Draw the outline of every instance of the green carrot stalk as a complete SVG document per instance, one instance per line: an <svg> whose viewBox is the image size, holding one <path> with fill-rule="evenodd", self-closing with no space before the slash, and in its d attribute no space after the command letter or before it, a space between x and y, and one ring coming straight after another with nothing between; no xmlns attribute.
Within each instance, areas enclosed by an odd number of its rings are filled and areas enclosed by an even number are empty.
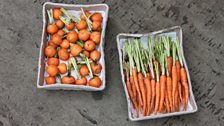
<svg viewBox="0 0 224 126"><path fill-rule="evenodd" d="M142 50L140 50L140 44L139 46L140 42L140 41L138 38L137 42L138 40L137 46L137 50L139 57L140 64L141 70L141 71L146 78L146 72L144 67L143 60Z"/></svg>
<svg viewBox="0 0 224 126"><path fill-rule="evenodd" d="M183 68L183 52L181 50L179 39L177 38L176 46L177 50L178 58L181 65Z"/></svg>
<svg viewBox="0 0 224 126"><path fill-rule="evenodd" d="M141 68L140 67L139 55L138 50L138 41L136 37L135 42L133 48L133 52L135 63L137 67L137 71L140 72Z"/></svg>
<svg viewBox="0 0 224 126"><path fill-rule="evenodd" d="M77 23L80 21L80 20L73 15L69 12L63 8L59 9L69 18L73 21Z"/></svg>
<svg viewBox="0 0 224 126"><path fill-rule="evenodd" d="M89 31L92 31L92 21L88 18L90 17L87 17L82 7L81 10L81 11L86 20L88 27Z"/></svg>
<svg viewBox="0 0 224 126"><path fill-rule="evenodd" d="M90 64L90 62L87 56L85 59L85 63L86 62L89 72L90 79L91 78L93 78L93 75L92 70Z"/></svg>
<svg viewBox="0 0 224 126"><path fill-rule="evenodd" d="M81 45L79 46L84 47L84 42L82 41L77 41L76 44Z"/></svg>
<svg viewBox="0 0 224 126"><path fill-rule="evenodd" d="M79 33L78 29L76 28L74 29L77 34Z"/></svg>
<svg viewBox="0 0 224 126"><path fill-rule="evenodd" d="M47 10L47 12L49 20L49 24L53 24L53 20L54 22L53 17L53 10L51 9L49 10Z"/></svg>
<svg viewBox="0 0 224 126"><path fill-rule="evenodd" d="M160 57L159 62L161 66L161 74L164 75L165 75L165 54L163 53L161 53Z"/></svg>
<svg viewBox="0 0 224 126"><path fill-rule="evenodd" d="M176 44L172 44L172 49L173 61L173 67L175 65L176 57L176 51L177 47L176 49Z"/></svg>
<svg viewBox="0 0 224 126"><path fill-rule="evenodd" d="M154 54L153 43L152 37L149 36L148 41L148 51L145 52L149 54L146 54L148 61L148 65L150 69L150 71L152 75L152 79L154 80L155 78L153 66L153 62L151 61L155 58Z"/></svg>
<svg viewBox="0 0 224 126"><path fill-rule="evenodd" d="M77 60L77 64L84 65L86 65L86 62L84 61L79 60L78 62ZM90 60L88 61L91 63L94 61Z"/></svg>
<svg viewBox="0 0 224 126"><path fill-rule="evenodd" d="M72 22L70 20L62 16L59 16L59 18L64 24L68 25Z"/></svg>
<svg viewBox="0 0 224 126"><path fill-rule="evenodd" d="M80 78L81 80L80 72L79 74L78 67L76 61L76 60L73 56L71 59L70 57L70 62L71 62L75 70L76 74L79 80Z"/></svg>

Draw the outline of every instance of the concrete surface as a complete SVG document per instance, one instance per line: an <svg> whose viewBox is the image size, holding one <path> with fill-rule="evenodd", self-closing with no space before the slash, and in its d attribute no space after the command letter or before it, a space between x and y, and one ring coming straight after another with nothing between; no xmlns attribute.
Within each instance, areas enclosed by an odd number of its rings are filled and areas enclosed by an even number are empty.
<svg viewBox="0 0 224 126"><path fill-rule="evenodd" d="M106 90L102 92L97 92L55 91L37 90L36 85L38 59L42 27L42 6L45 0L0 0L0 78L0 126L83 126L90 126L94 125L107 126L133 125L134 126L156 126L160 125L177 126L181 125L190 126L219 126L224 125L224 86L223 82L224 72L224 13L224 0L207 0L207 2L200 0L132 0L95 0L74 2L73 0L53 0L53 2L76 3L107 3L110 7L109 18L106 36L105 52L106 56L107 86ZM158 30L175 25L182 25L184 36L184 49L192 80L193 89L199 109L198 113L175 117L137 122L128 122L127 105L121 82L115 36L121 32L140 33Z"/></svg>

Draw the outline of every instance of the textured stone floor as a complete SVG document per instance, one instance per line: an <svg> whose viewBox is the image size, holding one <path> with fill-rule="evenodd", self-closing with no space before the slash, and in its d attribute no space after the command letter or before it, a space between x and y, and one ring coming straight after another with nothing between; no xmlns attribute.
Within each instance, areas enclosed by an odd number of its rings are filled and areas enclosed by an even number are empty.
<svg viewBox="0 0 224 126"><path fill-rule="evenodd" d="M42 28L42 6L45 0L0 0L0 92L0 126L88 126L96 125L105 126L118 126L123 125L130 126L156 126L160 125L169 126L177 126L181 125L190 126L224 126L224 86L223 82L224 72L224 15L223 0L186 0L89 0L89 2L84 0L54 0L51 2L60 2L73 4L80 3L86 4L95 3L107 3L110 8L105 47L106 65L106 72L107 85L106 90L102 92L62 91L54 91L38 90L36 87L38 59L39 53ZM184 40L184 50L190 73L192 80L193 89L199 109L197 113L175 117L152 120L137 122L131 122L128 120L126 100L121 82L116 41L115 36L121 32L140 33L144 33L169 27L179 25L183 28Z"/></svg>

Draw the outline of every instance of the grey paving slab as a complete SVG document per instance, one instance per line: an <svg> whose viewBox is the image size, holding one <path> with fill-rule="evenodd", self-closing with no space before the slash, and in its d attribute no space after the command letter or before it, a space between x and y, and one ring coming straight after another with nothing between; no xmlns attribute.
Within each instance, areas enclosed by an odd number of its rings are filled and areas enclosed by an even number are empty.
<svg viewBox="0 0 224 126"><path fill-rule="evenodd" d="M223 82L224 72L224 15L223 0L150 0L92 0L86 1L82 0L78 1L68 0L51 0L51 2L60 2L73 4L80 3L84 4L99 3L107 3L110 8L108 25L106 35L105 51L106 63L106 72L107 86L105 91L101 92L65 91L52 91L40 90L36 89L37 69L42 27L42 6L45 0L0 0L0 92L0 126L70 126L74 125L79 126L90 126L94 125L105 126L118 126L122 125L127 126L156 126L160 125L169 126L177 126L181 125L188 126L220 126L224 125L224 86ZM136 33L144 33L169 27L179 25L183 27L184 41L184 49L192 81L193 90L199 109L198 113L175 117L137 122L132 122L128 121L127 106L120 77L120 74L116 41L116 35L121 32Z"/></svg>

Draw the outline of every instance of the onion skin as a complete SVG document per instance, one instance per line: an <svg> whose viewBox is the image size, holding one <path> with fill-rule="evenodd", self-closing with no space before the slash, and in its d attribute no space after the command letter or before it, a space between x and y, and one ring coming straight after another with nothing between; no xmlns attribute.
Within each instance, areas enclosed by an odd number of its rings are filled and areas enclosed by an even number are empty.
<svg viewBox="0 0 224 126"><path fill-rule="evenodd" d="M101 33L96 31L92 32L90 36L90 40L94 41L97 45L100 44L101 38Z"/></svg>
<svg viewBox="0 0 224 126"><path fill-rule="evenodd" d="M95 13L89 18L93 21L97 21L102 22L103 18L101 14L99 13Z"/></svg>
<svg viewBox="0 0 224 126"><path fill-rule="evenodd" d="M101 79L97 76L89 80L89 86L95 87L98 88L102 85L102 83Z"/></svg>
<svg viewBox="0 0 224 126"><path fill-rule="evenodd" d="M79 72L82 77L87 76L89 72L88 67L86 66L82 66L79 68Z"/></svg>
<svg viewBox="0 0 224 126"><path fill-rule="evenodd" d="M61 20L57 20L55 24L56 24L59 29L62 29L65 25Z"/></svg>
<svg viewBox="0 0 224 126"><path fill-rule="evenodd" d="M58 66L59 65L59 61L58 58L52 57L48 59L47 64L49 65L53 65Z"/></svg>
<svg viewBox="0 0 224 126"><path fill-rule="evenodd" d="M87 85L87 79L84 77L80 78L82 79L76 80L75 84L78 85Z"/></svg>
<svg viewBox="0 0 224 126"><path fill-rule="evenodd" d="M69 59L69 54L67 50L68 49L61 48L58 52L59 59L60 59L65 61Z"/></svg>
<svg viewBox="0 0 224 126"><path fill-rule="evenodd" d="M54 19L59 20L60 18L58 17L63 15L63 14L59 8L55 8L53 11L53 15Z"/></svg>
<svg viewBox="0 0 224 126"><path fill-rule="evenodd" d="M45 56L49 57L53 57L56 53L56 49L52 46L47 46L45 49Z"/></svg>
<svg viewBox="0 0 224 126"><path fill-rule="evenodd" d="M85 20L81 20L76 26L77 29L79 30L86 29L88 25L87 24Z"/></svg>
<svg viewBox="0 0 224 126"><path fill-rule="evenodd" d="M80 40L85 41L89 39L90 35L89 31L85 29L81 30L80 30L78 34L79 41Z"/></svg>
<svg viewBox="0 0 224 126"><path fill-rule="evenodd" d="M47 33L49 34L53 34L57 33L58 29L57 25L55 24L51 24L47 26Z"/></svg>
<svg viewBox="0 0 224 126"><path fill-rule="evenodd" d="M61 79L61 83L64 84L75 84L76 81L74 77L72 76L68 77L70 76L65 76Z"/></svg>
<svg viewBox="0 0 224 126"><path fill-rule="evenodd" d="M101 31L101 22L97 21L94 21L92 24L92 30L97 31Z"/></svg>
<svg viewBox="0 0 224 126"><path fill-rule="evenodd" d="M61 63L58 65L59 73L64 74L67 72L67 65L65 63Z"/></svg>
<svg viewBox="0 0 224 126"><path fill-rule="evenodd" d="M49 77L45 77L46 86L47 85L55 84L56 82L56 78L55 77L47 76Z"/></svg>
<svg viewBox="0 0 224 126"><path fill-rule="evenodd" d="M99 51L95 50L90 53L90 58L94 61L99 61L101 57L101 53Z"/></svg>
<svg viewBox="0 0 224 126"><path fill-rule="evenodd" d="M58 46L59 45L62 43L62 36L58 35L59 34L55 34L51 36L51 40L54 44Z"/></svg>
<svg viewBox="0 0 224 126"><path fill-rule="evenodd" d="M92 51L96 48L96 44L93 42L95 41L89 40L85 42L84 45L85 50L90 51Z"/></svg>
<svg viewBox="0 0 224 126"><path fill-rule="evenodd" d="M47 66L46 70L50 77L51 75L52 77L57 75L58 74L58 70L57 66L53 65L48 65L50 66Z"/></svg>
<svg viewBox="0 0 224 126"><path fill-rule="evenodd" d="M76 32L74 31L70 31L67 35L66 37L69 42L73 43L77 41L78 40L78 36Z"/></svg>
<svg viewBox="0 0 224 126"><path fill-rule="evenodd" d="M102 70L102 65L98 63L99 64L96 64L93 62L90 64L92 72L95 73L99 74Z"/></svg>
<svg viewBox="0 0 224 126"><path fill-rule="evenodd" d="M82 51L82 47L80 45L76 44L70 44L70 50L73 57L77 57Z"/></svg>

